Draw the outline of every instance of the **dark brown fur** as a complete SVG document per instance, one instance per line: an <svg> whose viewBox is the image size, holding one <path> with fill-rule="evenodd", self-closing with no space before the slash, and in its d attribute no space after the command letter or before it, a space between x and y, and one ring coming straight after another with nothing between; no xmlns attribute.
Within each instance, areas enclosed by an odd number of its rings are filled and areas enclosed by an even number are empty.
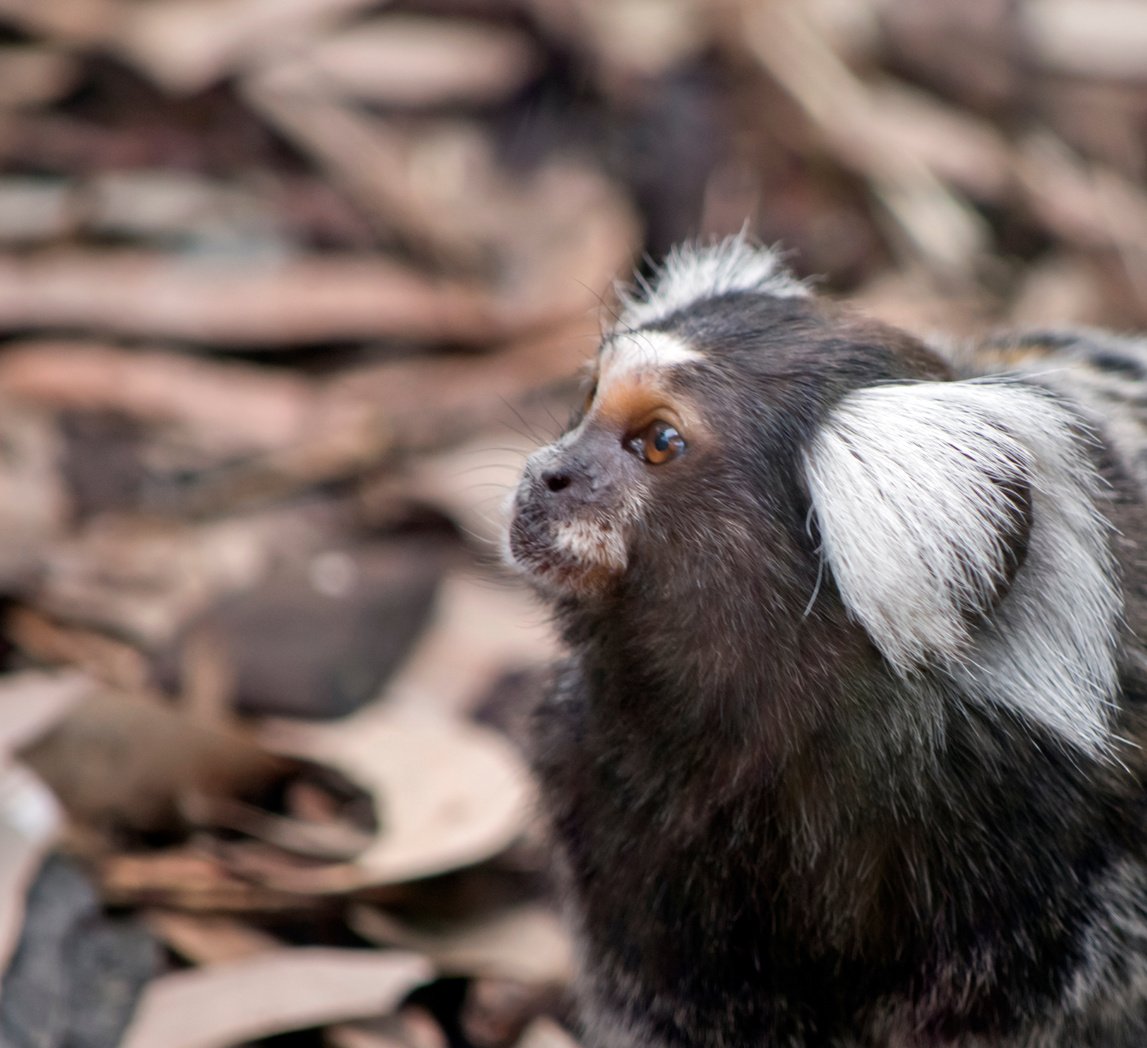
<svg viewBox="0 0 1147 1048"><path fill-rule="evenodd" d="M711 439L697 441L680 461L655 469L620 458L594 430L531 464L519 490L512 545L554 604L570 653L553 692L537 713L535 759L585 960L581 989L585 1035L591 1048L914 1045L1130 1048L1147 1044L1147 871L1144 866L1143 727L1147 661L1130 629L1123 635L1115 749L1097 755L1008 709L976 705L939 671L899 676L849 614L824 564L800 457L829 411L852 390L877 383L951 378L949 364L911 337L806 298L740 294L702 299L655 326L703 352L704 362L672 369L671 388L699 414ZM626 568L579 587L545 576L556 524L576 512L608 520L639 483L643 510L628 531ZM1099 445L1095 463L1112 484L1102 509L1115 525L1130 623L1146 625L1142 497L1117 450ZM1002 538L1013 554L997 603L1023 565L1031 513L1026 491L1016 490L1016 526ZM557 462L565 473L560 492L544 479ZM992 629L993 603L977 628Z"/></svg>

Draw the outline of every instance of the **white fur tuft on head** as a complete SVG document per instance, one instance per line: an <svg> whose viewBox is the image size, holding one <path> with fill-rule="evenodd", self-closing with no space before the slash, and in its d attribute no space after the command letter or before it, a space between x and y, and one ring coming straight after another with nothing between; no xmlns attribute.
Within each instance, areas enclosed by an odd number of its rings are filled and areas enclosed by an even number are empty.
<svg viewBox="0 0 1147 1048"><path fill-rule="evenodd" d="M639 280L638 291L619 290L622 307L616 329L635 328L654 324L705 299L738 292L760 293L780 297L807 297L810 291L784 266L781 256L776 250L755 245L742 233L712 244L688 244L675 247L650 281Z"/></svg>
<svg viewBox="0 0 1147 1048"><path fill-rule="evenodd" d="M1116 690L1115 637L1121 602L1108 542L1109 527L1094 505L1099 482L1079 443L1079 421L1046 392L1017 383L972 380L865 387L848 395L832 412L805 455L805 468L826 560L846 605L893 667L904 676L930 665L948 673L971 697L1021 713L1087 750L1101 750L1108 740L1108 712ZM1025 558L1002 602L991 611L991 596L1008 577L1007 548L1001 538L1016 515L1015 482L1030 490L1031 525ZM977 622L968 609L985 612L987 620Z"/></svg>

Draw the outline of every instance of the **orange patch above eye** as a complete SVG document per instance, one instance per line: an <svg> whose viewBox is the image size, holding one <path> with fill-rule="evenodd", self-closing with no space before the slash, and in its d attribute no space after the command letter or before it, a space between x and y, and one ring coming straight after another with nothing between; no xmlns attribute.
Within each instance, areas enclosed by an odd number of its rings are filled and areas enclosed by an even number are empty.
<svg viewBox="0 0 1147 1048"><path fill-rule="evenodd" d="M604 419L622 428L627 429L646 418L667 402L663 392L654 384L635 377L626 376L597 388L597 413Z"/></svg>
<svg viewBox="0 0 1147 1048"><path fill-rule="evenodd" d="M693 438L707 432L695 408L686 398L670 393L657 379L656 373L637 374L631 373L618 376L603 375L594 400L590 417L616 432L623 445L644 462L655 465L678 457Z"/></svg>

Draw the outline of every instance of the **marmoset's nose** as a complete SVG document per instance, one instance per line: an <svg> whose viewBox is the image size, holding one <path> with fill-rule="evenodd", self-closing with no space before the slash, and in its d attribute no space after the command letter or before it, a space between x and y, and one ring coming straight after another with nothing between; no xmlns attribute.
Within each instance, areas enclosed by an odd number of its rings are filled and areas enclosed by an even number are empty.
<svg viewBox="0 0 1147 1048"><path fill-rule="evenodd" d="M574 452L567 452L537 464L533 471L533 484L537 496L543 499L559 496L563 500L577 501L591 498L598 494L600 469L591 457Z"/></svg>

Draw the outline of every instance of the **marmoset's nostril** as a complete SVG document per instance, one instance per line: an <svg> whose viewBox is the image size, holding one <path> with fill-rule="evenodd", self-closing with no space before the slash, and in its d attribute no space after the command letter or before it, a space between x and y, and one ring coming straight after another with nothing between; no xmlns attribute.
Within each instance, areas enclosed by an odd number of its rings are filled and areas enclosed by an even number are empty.
<svg viewBox="0 0 1147 1048"><path fill-rule="evenodd" d="M568 487L570 483L570 478L567 473L559 471L547 471L542 474L542 479L548 490L556 493Z"/></svg>

